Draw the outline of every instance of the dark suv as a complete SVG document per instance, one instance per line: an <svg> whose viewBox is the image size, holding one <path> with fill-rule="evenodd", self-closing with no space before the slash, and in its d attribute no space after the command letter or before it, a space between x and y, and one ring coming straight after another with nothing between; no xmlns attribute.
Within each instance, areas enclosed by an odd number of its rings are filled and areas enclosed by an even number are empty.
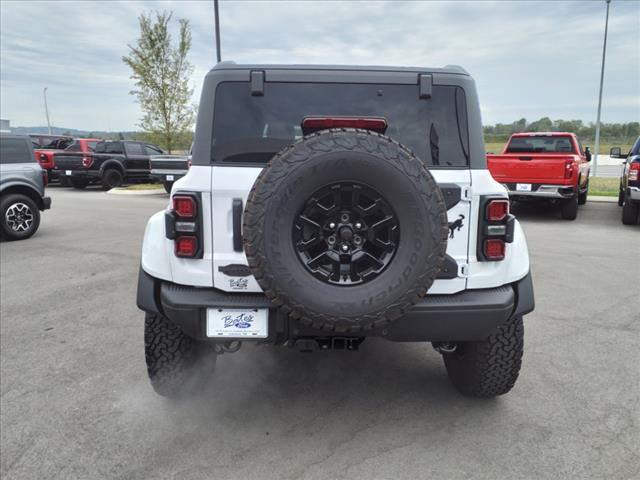
<svg viewBox="0 0 640 480"><path fill-rule="evenodd" d="M638 137L631 149L626 155L622 154L620 147L615 147L610 150L610 157L624 159L623 169L620 182L618 201L618 205L622 207L622 224L635 225L640 224L640 137Z"/></svg>
<svg viewBox="0 0 640 480"><path fill-rule="evenodd" d="M178 396L199 383L196 378L219 354L237 351L242 343L284 345L304 352L335 349L355 350L369 336L400 342L430 342L441 353L452 383L465 395L486 397L504 394L513 387L520 369L523 350L523 316L535 308L527 247L522 228L510 212L507 192L487 171L479 106L473 79L461 67L427 68L247 65L224 63L215 67L204 80L190 170L172 187L170 207L150 218L145 232L138 288L138 307L145 311L145 355L151 384L160 395Z"/></svg>
<svg viewBox="0 0 640 480"><path fill-rule="evenodd" d="M19 240L28 238L36 232L40 223L40 211L50 208L51 199L45 196L45 186L47 182L47 172L40 167L39 163L35 160L31 140L28 136L10 135L1 134L0 139L0 236L5 239L12 240Z"/></svg>

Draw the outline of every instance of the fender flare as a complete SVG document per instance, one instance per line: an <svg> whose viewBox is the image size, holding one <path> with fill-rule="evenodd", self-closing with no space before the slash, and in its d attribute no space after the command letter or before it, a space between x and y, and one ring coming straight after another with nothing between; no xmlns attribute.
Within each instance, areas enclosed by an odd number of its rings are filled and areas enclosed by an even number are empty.
<svg viewBox="0 0 640 480"><path fill-rule="evenodd" d="M14 193L17 194L22 194L32 199L36 204L40 210L44 210L45 208L44 202L42 196L38 191L32 184L24 182L16 181L10 181L10 182L3 184L0 190L0 195L6 195Z"/></svg>
<svg viewBox="0 0 640 480"><path fill-rule="evenodd" d="M100 167L99 171L101 178L104 174L105 170L109 169L114 168L118 170L122 173L123 176L126 176L126 170L121 162L112 159L104 162Z"/></svg>

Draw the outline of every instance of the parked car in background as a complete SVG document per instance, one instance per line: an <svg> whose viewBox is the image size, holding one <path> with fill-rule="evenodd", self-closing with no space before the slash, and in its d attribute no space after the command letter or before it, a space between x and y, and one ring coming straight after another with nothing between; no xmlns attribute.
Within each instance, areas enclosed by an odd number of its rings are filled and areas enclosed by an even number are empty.
<svg viewBox="0 0 640 480"><path fill-rule="evenodd" d="M635 225L640 224L640 137L638 137L630 151L626 155L622 154L620 147L611 148L610 153L611 158L616 158L625 159L622 173L620 181L620 187L618 201L618 205L622 206L622 224Z"/></svg>
<svg viewBox="0 0 640 480"><path fill-rule="evenodd" d="M73 143L74 139L68 136L58 135L30 134L29 136L31 139L34 151L34 158L39 162L43 169L47 170L50 180L56 177L53 171L53 155L55 152L62 151Z"/></svg>
<svg viewBox="0 0 640 480"><path fill-rule="evenodd" d="M40 149L34 150L36 158L42 167L47 170L50 180L58 178L58 172L54 170L55 166L55 155L65 151L79 151L87 153L92 152L96 144L102 140L99 139L68 139L68 141L56 141L58 146L65 148L47 149Z"/></svg>
<svg viewBox="0 0 640 480"><path fill-rule="evenodd" d="M165 153L160 148L144 142L132 141L117 141L106 140L97 143L93 152L86 153L80 152L65 152L55 156L56 169L62 179L67 179L74 188L82 189L92 183L100 183L104 189L119 187L125 181L148 181L150 174L149 158L153 155L161 155Z"/></svg>
<svg viewBox="0 0 640 480"><path fill-rule="evenodd" d="M167 193L170 193L174 182L185 175L188 172L191 155L156 155L150 157L150 180L162 183Z"/></svg>
<svg viewBox="0 0 640 480"><path fill-rule="evenodd" d="M507 188L511 200L522 201L541 199L553 202L560 205L563 219L574 220L577 216L578 206L586 203L588 192L591 154L588 148L584 148L575 134L563 132L538 132L513 134L500 155L487 155L488 167L493 177Z"/></svg>
<svg viewBox="0 0 640 480"><path fill-rule="evenodd" d="M47 183L47 172L42 169L34 157L32 144L28 136L3 134L0 137L0 235L3 239L12 240L19 240L29 238L38 230L40 222L40 211L50 208L51 199L45 196L45 187Z"/></svg>

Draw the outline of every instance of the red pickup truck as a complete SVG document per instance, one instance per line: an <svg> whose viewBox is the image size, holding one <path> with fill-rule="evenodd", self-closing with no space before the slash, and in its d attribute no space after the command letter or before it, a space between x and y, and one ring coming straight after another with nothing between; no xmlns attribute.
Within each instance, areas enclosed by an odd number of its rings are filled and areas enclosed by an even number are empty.
<svg viewBox="0 0 640 480"><path fill-rule="evenodd" d="M578 206L587 202L588 185L591 154L588 148L584 148L575 134L560 132L542 132L540 133L521 133L512 135L506 145L502 154L497 155L487 154L488 168L494 178L506 187L512 200L521 201L536 199L545 199L560 205L563 219L574 220L577 216Z"/></svg>
<svg viewBox="0 0 640 480"><path fill-rule="evenodd" d="M94 139L88 138L76 139L68 138L65 140L61 140L51 143L47 148L34 150L35 157L43 169L47 170L50 178L56 178L56 174L54 170L55 164L55 155L64 151L74 151L87 153L93 151L97 143L101 141L100 139Z"/></svg>

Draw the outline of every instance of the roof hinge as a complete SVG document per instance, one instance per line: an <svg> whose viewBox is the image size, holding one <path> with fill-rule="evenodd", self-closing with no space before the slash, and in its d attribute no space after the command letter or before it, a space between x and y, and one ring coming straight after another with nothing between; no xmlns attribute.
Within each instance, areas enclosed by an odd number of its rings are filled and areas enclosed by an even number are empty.
<svg viewBox="0 0 640 480"><path fill-rule="evenodd" d="M458 277L466 278L468 277L469 265L466 263L462 264L459 264L458 267Z"/></svg>
<svg viewBox="0 0 640 480"><path fill-rule="evenodd" d="M431 98L432 92L433 78L431 74L419 74L418 78L419 88L419 99L426 99Z"/></svg>

